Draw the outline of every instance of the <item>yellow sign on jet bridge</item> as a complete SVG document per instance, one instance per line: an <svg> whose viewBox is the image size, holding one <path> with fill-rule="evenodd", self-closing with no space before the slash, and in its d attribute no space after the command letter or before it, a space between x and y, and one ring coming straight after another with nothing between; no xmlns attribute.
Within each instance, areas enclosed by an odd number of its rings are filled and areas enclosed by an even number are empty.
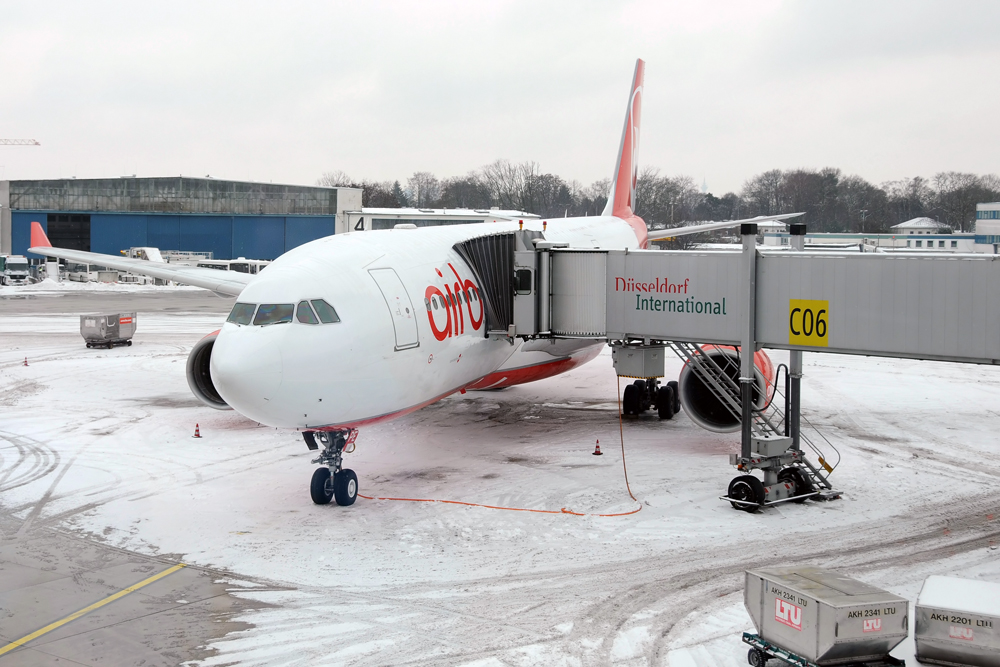
<svg viewBox="0 0 1000 667"><path fill-rule="evenodd" d="M828 347L829 319L829 302L825 300L812 300L790 299L788 323L789 329L789 345L824 347Z"/></svg>

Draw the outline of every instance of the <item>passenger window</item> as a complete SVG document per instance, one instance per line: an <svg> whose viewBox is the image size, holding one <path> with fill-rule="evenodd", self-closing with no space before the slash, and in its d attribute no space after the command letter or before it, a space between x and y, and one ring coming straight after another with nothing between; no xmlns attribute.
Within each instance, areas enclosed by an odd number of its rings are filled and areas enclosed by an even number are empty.
<svg viewBox="0 0 1000 667"><path fill-rule="evenodd" d="M280 323L287 323L291 322L294 309L293 304L262 304L258 309L253 321L254 325L263 326Z"/></svg>
<svg viewBox="0 0 1000 667"><path fill-rule="evenodd" d="M306 324L318 324L319 322L308 302L309 301L301 301L297 307L296 318L298 322Z"/></svg>
<svg viewBox="0 0 1000 667"><path fill-rule="evenodd" d="M334 308L322 299L319 299L311 301L313 307L322 323L336 323L340 322L340 319Z"/></svg>
<svg viewBox="0 0 1000 667"><path fill-rule="evenodd" d="M253 318L254 312L256 308L256 304L236 303L227 320L229 322L241 325L249 325Z"/></svg>
<svg viewBox="0 0 1000 667"><path fill-rule="evenodd" d="M431 303L429 299L425 298L425 305L428 312L432 311L431 310Z"/></svg>

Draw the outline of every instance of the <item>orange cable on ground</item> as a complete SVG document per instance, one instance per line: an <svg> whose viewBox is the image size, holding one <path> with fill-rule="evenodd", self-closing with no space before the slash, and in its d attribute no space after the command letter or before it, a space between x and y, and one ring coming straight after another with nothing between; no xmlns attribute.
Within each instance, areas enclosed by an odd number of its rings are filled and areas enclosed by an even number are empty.
<svg viewBox="0 0 1000 667"><path fill-rule="evenodd" d="M617 381L617 389L620 432L622 456L623 460L623 468L627 491L632 499L637 502L639 502L632 493L629 484L627 474L627 468L625 460L624 439L623 435L622 412L621 400L620 377L616 375Z"/></svg>
<svg viewBox="0 0 1000 667"><path fill-rule="evenodd" d="M358 497L371 500L438 503L459 505L499 510L549 514L564 514L576 516L586 516L609 517L625 516L637 513L641 510L641 505L634 510L620 513L588 513L576 512L567 508L559 510L547 510L498 506L489 505L462 501L433 499L405 498L368 496L358 493Z"/></svg>
<svg viewBox="0 0 1000 667"><path fill-rule="evenodd" d="M435 503L440 503L499 510L549 514L564 514L578 516L614 517L631 515L637 513L642 509L642 505L631 511L619 513L588 513L576 512L566 508L559 510L543 510L537 509L496 506L462 501L434 499L379 497L368 496L358 493L358 497L371 500ZM622 419L620 383L620 377L618 377L618 404L623 468L627 490L633 501L639 502L632 493L628 481L625 459L624 441Z"/></svg>

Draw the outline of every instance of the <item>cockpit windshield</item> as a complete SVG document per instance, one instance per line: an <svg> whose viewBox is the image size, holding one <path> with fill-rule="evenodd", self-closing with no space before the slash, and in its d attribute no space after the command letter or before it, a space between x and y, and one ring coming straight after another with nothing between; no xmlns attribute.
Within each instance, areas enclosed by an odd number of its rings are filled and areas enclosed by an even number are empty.
<svg viewBox="0 0 1000 667"><path fill-rule="evenodd" d="M225 321L246 326L252 322L255 326L266 326L270 324L280 324L293 321L292 316L294 315L294 321L304 324L335 324L341 320L332 306L322 299L304 299L296 305L289 303L266 303L259 306L254 303L237 303Z"/></svg>
<svg viewBox="0 0 1000 667"><path fill-rule="evenodd" d="M294 309L293 304L262 304L258 309L253 321L254 325L262 326L267 325L291 322Z"/></svg>
<svg viewBox="0 0 1000 667"><path fill-rule="evenodd" d="M256 326L263 326L274 324L296 322L309 325L339 323L340 319L335 309L323 299L301 300L297 305L293 304L265 304L261 305L237 302L229 315L227 322L245 326L252 324Z"/></svg>
<svg viewBox="0 0 1000 667"><path fill-rule="evenodd" d="M255 304L240 303L236 303L227 320L229 322L241 325L248 325L251 323L256 306Z"/></svg>

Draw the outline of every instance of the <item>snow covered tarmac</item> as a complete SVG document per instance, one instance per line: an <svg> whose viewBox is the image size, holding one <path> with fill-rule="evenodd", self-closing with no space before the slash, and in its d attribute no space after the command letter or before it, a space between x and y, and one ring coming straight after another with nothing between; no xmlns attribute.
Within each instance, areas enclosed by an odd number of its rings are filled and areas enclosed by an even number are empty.
<svg viewBox="0 0 1000 667"><path fill-rule="evenodd" d="M54 290L25 303L0 300L0 436L36 444L38 466L4 454L0 479L21 477L28 482L1 492L0 505L23 521L47 492L51 493L34 521L134 552L177 555L178 560L227 572L246 587L268 590L237 594L271 605L240 615L252 627L218 639L204 664L744 665L746 652L739 633L752 626L742 606L742 572L746 567L799 562L832 567L912 599L928 573L1000 580L1000 368L806 354L803 411L844 455L833 481L846 495L841 501L787 505L748 516L718 499L735 473L726 461L739 436L703 432L682 414L667 423L651 417L624 423L630 484L643 509L623 517L538 514L434 503L359 500L353 507L313 506L308 493L311 455L297 434L261 427L235 414L205 408L190 394L183 374L187 351L201 336L218 328L231 301L194 299L198 312L155 312L165 289L122 292L140 306L134 347L103 351L84 348L75 309L61 308ZM623 485L612 360L609 353L564 376L503 391L455 395L400 420L362 430L356 452L346 457L365 495L453 500L500 506L595 513L625 512L635 508ZM113 303L107 292L94 292L81 302ZM912 640L893 654L911 659ZM598 438L606 455L590 455ZM203 439L190 437L199 422ZM189 293L174 291L174 304Z"/></svg>

